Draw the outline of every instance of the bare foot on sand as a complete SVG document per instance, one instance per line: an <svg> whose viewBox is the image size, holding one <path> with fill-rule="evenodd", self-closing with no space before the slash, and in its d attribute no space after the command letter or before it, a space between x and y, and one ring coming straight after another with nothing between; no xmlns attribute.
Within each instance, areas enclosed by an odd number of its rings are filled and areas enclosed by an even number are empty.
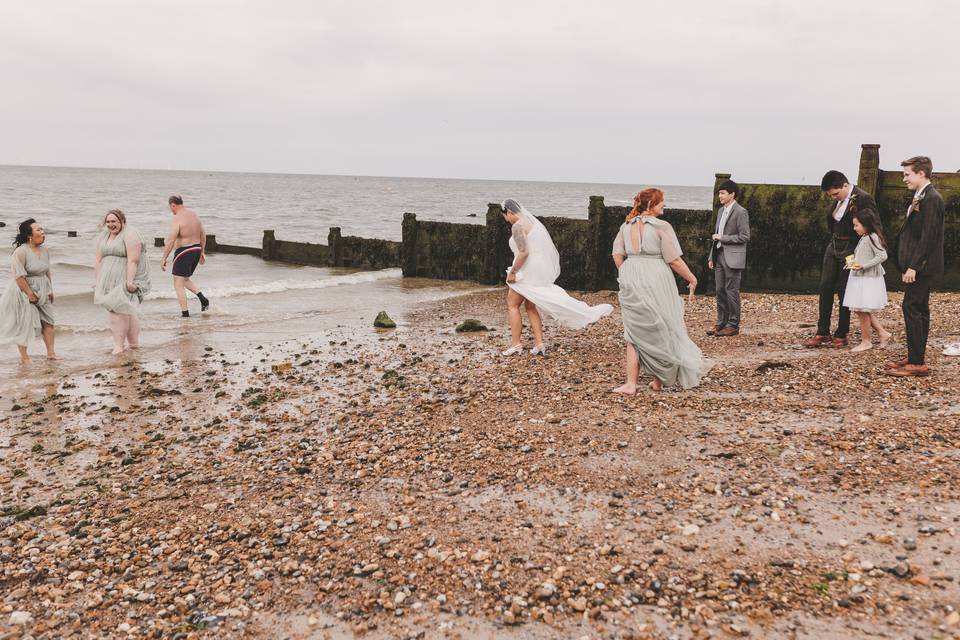
<svg viewBox="0 0 960 640"><path fill-rule="evenodd" d="M635 395L636 391L636 385L628 383L623 385L612 390L612 392L625 395Z"/></svg>
<svg viewBox="0 0 960 640"><path fill-rule="evenodd" d="M116 347L111 351L111 355L118 355L123 353L124 349L121 347Z"/></svg>
<svg viewBox="0 0 960 640"><path fill-rule="evenodd" d="M887 347L892 341L893 336L890 332L886 332L880 334L879 348L883 349Z"/></svg>
<svg viewBox="0 0 960 640"><path fill-rule="evenodd" d="M654 391L662 391L663 387L662 382L658 379L654 378L654 380L650 382L648 386Z"/></svg>
<svg viewBox="0 0 960 640"><path fill-rule="evenodd" d="M57 360L61 360L61 357L59 356L55 353L48 353L47 356L47 360L55 361Z"/></svg>
<svg viewBox="0 0 960 640"><path fill-rule="evenodd" d="M864 341L858 345L852 348L851 352L857 353L866 351L872 349L873 347L872 343Z"/></svg>

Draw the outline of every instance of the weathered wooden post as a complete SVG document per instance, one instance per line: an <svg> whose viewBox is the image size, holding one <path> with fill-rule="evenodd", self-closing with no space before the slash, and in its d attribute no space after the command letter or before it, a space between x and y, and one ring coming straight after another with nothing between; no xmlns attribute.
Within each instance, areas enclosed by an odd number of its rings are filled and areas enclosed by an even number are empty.
<svg viewBox="0 0 960 640"><path fill-rule="evenodd" d="M501 230L505 228L505 223L503 219L503 210L499 203L488 203L483 238L483 245L482 249L484 253L483 273L478 274L478 282L485 284L497 284L505 281L505 269L508 265L504 258L506 243L501 241Z"/></svg>
<svg viewBox="0 0 960 640"><path fill-rule="evenodd" d="M596 291L602 288L603 261L609 258L609 251L604 250L602 238L603 220L605 208L604 196L594 195L589 197L588 214L587 239L585 245L586 254L585 259L585 273L583 279L584 290Z"/></svg>
<svg viewBox="0 0 960 640"><path fill-rule="evenodd" d="M404 277L416 277L418 265L417 254L417 221L415 213L405 212L403 216L402 227L401 266L402 272Z"/></svg>
<svg viewBox="0 0 960 640"><path fill-rule="evenodd" d="M264 230L262 242L262 259L267 260L272 260L276 259L276 245L275 230Z"/></svg>
<svg viewBox="0 0 960 640"><path fill-rule="evenodd" d="M876 197L879 184L880 171L879 166L879 144L862 144L858 176L858 186L868 193Z"/></svg>
<svg viewBox="0 0 960 640"><path fill-rule="evenodd" d="M343 246L341 230L339 227L331 227L328 233L328 266L335 267L343 265Z"/></svg>

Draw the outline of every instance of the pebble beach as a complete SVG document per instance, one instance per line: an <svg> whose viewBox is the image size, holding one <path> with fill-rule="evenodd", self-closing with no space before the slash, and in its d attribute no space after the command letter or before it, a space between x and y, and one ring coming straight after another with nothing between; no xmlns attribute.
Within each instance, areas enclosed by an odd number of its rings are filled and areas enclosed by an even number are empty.
<svg viewBox="0 0 960 640"><path fill-rule="evenodd" d="M622 341L619 311L581 333L547 326L547 356L498 357L508 341L502 290L486 290L435 301L395 314L396 330L344 324L314 336L226 351L207 345L160 360L131 355L113 367L75 372L0 400L0 638L354 638L863 638L960 638L960 561L956 535L960 520L960 359L939 356L942 344L960 337L960 294L933 295L929 378L900 380L883 375L883 363L904 351L898 292L882 318L898 340L888 349L862 353L798 347L816 323L816 297L745 293L741 335L722 339L704 336L715 315L712 297L687 304L687 329L716 366L698 389L620 397L608 392L621 381ZM453 328L470 317L489 330L458 334ZM617 302L615 291L581 295L592 304Z"/></svg>

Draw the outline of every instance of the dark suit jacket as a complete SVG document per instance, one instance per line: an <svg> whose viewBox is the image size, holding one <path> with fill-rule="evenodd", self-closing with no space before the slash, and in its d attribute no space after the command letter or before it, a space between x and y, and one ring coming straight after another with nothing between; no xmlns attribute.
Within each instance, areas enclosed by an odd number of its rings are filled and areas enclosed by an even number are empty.
<svg viewBox="0 0 960 640"><path fill-rule="evenodd" d="M931 184L925 188L922 198L919 203L904 221L898 234L897 263L902 272L913 268L919 275L938 276L944 274L944 234L945 204L941 195Z"/></svg>
<svg viewBox="0 0 960 640"><path fill-rule="evenodd" d="M835 248L838 258L854 253L859 237L853 228L853 218L858 211L869 209L879 215L878 209L875 199L869 194L857 186L853 186L850 200L844 213L839 221L835 220L833 214L836 208L836 203L829 209L826 216L827 226L831 236L845 237L850 239L843 241L835 240Z"/></svg>

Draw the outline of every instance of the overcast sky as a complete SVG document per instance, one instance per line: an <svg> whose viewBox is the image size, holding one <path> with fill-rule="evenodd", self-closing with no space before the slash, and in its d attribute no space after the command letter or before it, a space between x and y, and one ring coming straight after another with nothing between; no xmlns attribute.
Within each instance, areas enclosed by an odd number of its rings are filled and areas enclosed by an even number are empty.
<svg viewBox="0 0 960 640"><path fill-rule="evenodd" d="M880 143L883 168L893 169L908 155L929 154L938 170L960 170L960 49L957 45L960 4L952 0L901 2L882 0L706 0L561 2L420 0L389 1L95 0L3 2L0 11L0 164L20 164L674 184L712 184L714 172L727 171L744 181L817 182L827 168L840 168L855 177L861 142Z"/></svg>

